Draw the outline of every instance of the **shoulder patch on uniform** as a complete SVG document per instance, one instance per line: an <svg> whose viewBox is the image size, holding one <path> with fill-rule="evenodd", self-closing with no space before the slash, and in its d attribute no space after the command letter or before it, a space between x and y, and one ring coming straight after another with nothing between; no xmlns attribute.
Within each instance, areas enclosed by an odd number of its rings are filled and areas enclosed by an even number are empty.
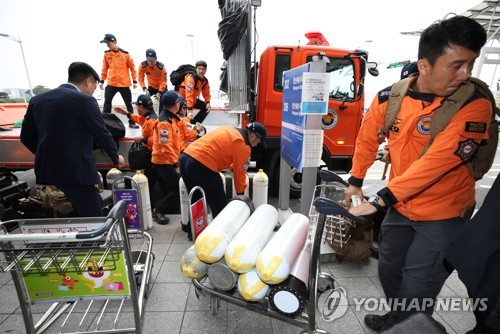
<svg viewBox="0 0 500 334"><path fill-rule="evenodd" d="M141 65L143 68L147 66L148 65L147 61L143 61L142 63L141 61Z"/></svg>
<svg viewBox="0 0 500 334"><path fill-rule="evenodd" d="M455 154L461 158L461 160L465 160L472 157L478 148L480 146L472 139L467 139L467 140L459 142L457 150L453 153Z"/></svg>
<svg viewBox="0 0 500 334"><path fill-rule="evenodd" d="M164 65L163 63L157 61L157 63L156 64L159 69L163 69Z"/></svg>
<svg viewBox="0 0 500 334"><path fill-rule="evenodd" d="M124 53L128 54L129 52L120 48L119 47L119 51L120 51Z"/></svg>
<svg viewBox="0 0 500 334"><path fill-rule="evenodd" d="M111 50L108 50L104 51L104 53L108 53L112 51Z"/></svg>
<svg viewBox="0 0 500 334"><path fill-rule="evenodd" d="M387 101L389 97L392 86L389 86L378 92L378 96L379 104L380 104Z"/></svg>
<svg viewBox="0 0 500 334"><path fill-rule="evenodd" d="M465 127L465 132L484 133L486 132L487 124L483 122L466 122Z"/></svg>

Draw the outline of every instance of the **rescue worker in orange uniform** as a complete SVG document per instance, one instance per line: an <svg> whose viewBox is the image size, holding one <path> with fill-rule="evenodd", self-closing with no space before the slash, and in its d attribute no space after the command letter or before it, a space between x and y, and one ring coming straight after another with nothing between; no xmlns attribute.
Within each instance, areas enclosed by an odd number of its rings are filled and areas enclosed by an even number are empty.
<svg viewBox="0 0 500 334"><path fill-rule="evenodd" d="M150 48L146 50L146 61L141 62L139 66L138 73L138 78L139 84L142 88L145 93L151 96L157 95L158 99L161 99L161 95L167 90L167 82L166 78L167 74L165 65L157 60L156 50ZM147 79L147 86L145 80L145 79Z"/></svg>
<svg viewBox="0 0 500 334"><path fill-rule="evenodd" d="M418 55L418 74L414 75L396 118L387 135L392 166L388 186L377 192L377 196L349 211L356 215L370 215L378 210L389 209L381 225L379 241L379 276L386 298L393 302L391 311L384 315L367 314L364 319L367 326L373 330L382 331L403 320L416 311L432 314L435 300L449 274L443 263L445 251L471 217L475 203L475 181L465 164L471 159L482 141L488 138L488 127L492 112L489 100L478 91L455 115L445 129L437 135L425 154L419 156L430 139L430 124L435 111L446 97L455 92L470 75L475 61L486 41L486 33L482 26L472 19L461 16L455 16L432 24L421 34ZM345 192L346 203L350 203L350 195L364 195L361 188L368 169L372 164L379 148L378 133L383 127L391 86L378 93L363 119L356 145L349 185ZM419 305L412 308L408 305Z"/></svg>
<svg viewBox="0 0 500 334"><path fill-rule="evenodd" d="M181 104L178 115L180 119L179 127L180 135L180 153L182 153L189 144L192 141L198 137L201 133L205 131L204 126L200 123L195 125L191 124L191 120L187 115L187 106L185 102L183 97L181 95L179 96Z"/></svg>
<svg viewBox="0 0 500 334"><path fill-rule="evenodd" d="M194 186L201 186L204 191L214 219L225 206L227 202L222 180L219 174L223 169L232 169L234 182L237 194L243 194L246 187L246 172L250 161L251 148L260 145L264 147L267 131L262 123L254 122L248 124L245 130L231 126L222 126L209 132L189 145L181 155L179 162L180 172L189 193Z"/></svg>
<svg viewBox="0 0 500 334"><path fill-rule="evenodd" d="M195 65L196 69L196 74L186 74L184 81L179 88L179 92L184 98L187 104L188 112L188 117L192 118L192 124L198 123L202 123L211 109L210 102L211 97L210 92L210 86L208 80L205 76L207 69L207 63L204 61L197 61ZM193 117L193 109L200 109L198 113ZM200 93L203 97L204 101L199 99Z"/></svg>
<svg viewBox="0 0 500 334"><path fill-rule="evenodd" d="M179 118L177 115L180 107L180 100L178 94L174 91L167 91L162 97L163 108L160 113L158 121L154 127L152 161L153 165L156 169L158 176L158 185L165 196L156 203L156 212L158 224L168 224L169 219L165 214L174 214L179 212L180 208L179 185L179 175L176 170L179 157L180 147L180 138L178 126Z"/></svg>
<svg viewBox="0 0 500 334"><path fill-rule="evenodd" d="M158 120L158 116L153 109L153 101L147 94L138 95L137 101L132 103L137 109L138 115L133 114L121 107L115 107L113 111L127 116L131 120L142 126L142 135L135 138L135 142L144 146L147 147L150 153L150 163L153 146L153 130ZM151 163L145 168L144 173L148 179L149 187L149 191L151 203L151 209L154 210L156 201L154 194L154 189L157 182L157 175L156 170Z"/></svg>
<svg viewBox="0 0 500 334"><path fill-rule="evenodd" d="M131 84L131 76L133 83L133 88L137 88L137 74L132 56L126 51L118 47L116 37L112 34L106 34L101 42L106 44L110 50L104 52L102 73L100 83L100 89L104 90L104 83L107 79L108 83L105 89L103 113L111 113L112 101L116 93L120 93L127 109L130 113L133 113L132 100L132 96L130 88ZM139 126L132 121L129 121L129 128L139 128Z"/></svg>

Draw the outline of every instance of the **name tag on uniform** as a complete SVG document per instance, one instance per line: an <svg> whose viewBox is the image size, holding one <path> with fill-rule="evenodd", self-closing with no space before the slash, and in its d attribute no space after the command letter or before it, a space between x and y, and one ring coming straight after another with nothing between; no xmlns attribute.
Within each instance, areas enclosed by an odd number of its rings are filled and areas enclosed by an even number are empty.
<svg viewBox="0 0 500 334"><path fill-rule="evenodd" d="M486 132L487 124L483 122L466 122L465 128L465 132L484 133Z"/></svg>

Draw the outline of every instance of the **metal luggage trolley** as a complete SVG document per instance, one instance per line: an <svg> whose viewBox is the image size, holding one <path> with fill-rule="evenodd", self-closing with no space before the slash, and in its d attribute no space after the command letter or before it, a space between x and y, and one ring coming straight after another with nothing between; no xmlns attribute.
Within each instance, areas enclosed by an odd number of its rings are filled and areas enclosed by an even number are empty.
<svg viewBox="0 0 500 334"><path fill-rule="evenodd" d="M151 264L147 262L139 269L136 265L136 257L131 250L129 236L125 222L126 204L123 200L114 205L107 217L89 218L66 218L18 220L19 229L9 234L5 228L5 223L0 224L0 272L10 272L14 281L24 320L27 333L43 333L47 331L62 333L141 333L144 316L143 299L146 295L146 287ZM138 272L141 277L141 288L136 285ZM52 328L57 326L61 327L57 330ZM44 313L41 317L38 313Z"/></svg>
<svg viewBox="0 0 500 334"><path fill-rule="evenodd" d="M325 226L341 226L340 231L344 232L359 223L365 223L364 219L351 214L334 199L342 194L344 187L339 193L340 188L335 187L335 182L343 186L345 182L338 175L331 173L320 173L324 183L316 187L310 211L310 225L308 239L312 246L311 261L307 285L308 291L307 299L304 303L303 311L295 317L286 316L269 307L269 299L267 295L261 302L252 302L244 300L237 291L219 291L208 281L207 277L192 280L197 298L201 295L210 295L210 307L213 315L217 314L218 303L220 299L231 303L286 322L302 328L302 333L329 333L316 327L316 321L317 293L324 292L326 288L334 288L333 276L319 272L320 247L326 236L335 234L327 233ZM347 241L344 234L343 240Z"/></svg>
<svg viewBox="0 0 500 334"><path fill-rule="evenodd" d="M138 288L141 299L149 297L150 287L150 278L154 262L154 254L152 253L153 239L151 235L145 231L145 223L142 218L140 219L131 220L129 207L127 205L125 219L132 258L132 262L134 266L135 281ZM111 188L113 195L113 203L117 204L120 200L124 200L128 203L138 204L134 210L135 216L142 217L142 210L146 210L141 205L142 201L140 184L131 177L124 175L116 178L113 182ZM124 188L130 183L130 188ZM134 200L131 202L128 200Z"/></svg>

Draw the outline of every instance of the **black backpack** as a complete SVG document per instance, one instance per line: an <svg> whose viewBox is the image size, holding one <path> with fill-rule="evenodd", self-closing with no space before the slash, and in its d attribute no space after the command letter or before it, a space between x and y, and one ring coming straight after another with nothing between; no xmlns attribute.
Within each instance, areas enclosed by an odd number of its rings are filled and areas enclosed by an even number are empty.
<svg viewBox="0 0 500 334"><path fill-rule="evenodd" d="M188 74L196 74L196 67L190 64L185 64L181 65L175 70L170 73L170 80L172 84L175 88L175 91L178 91L180 86L184 80L185 76Z"/></svg>
<svg viewBox="0 0 500 334"><path fill-rule="evenodd" d="M103 113L102 116L107 130L108 130L115 141L118 148L118 143L120 139L125 137L126 130L124 124L116 114L108 113ZM94 142L93 148L95 149L99 148L97 142Z"/></svg>

